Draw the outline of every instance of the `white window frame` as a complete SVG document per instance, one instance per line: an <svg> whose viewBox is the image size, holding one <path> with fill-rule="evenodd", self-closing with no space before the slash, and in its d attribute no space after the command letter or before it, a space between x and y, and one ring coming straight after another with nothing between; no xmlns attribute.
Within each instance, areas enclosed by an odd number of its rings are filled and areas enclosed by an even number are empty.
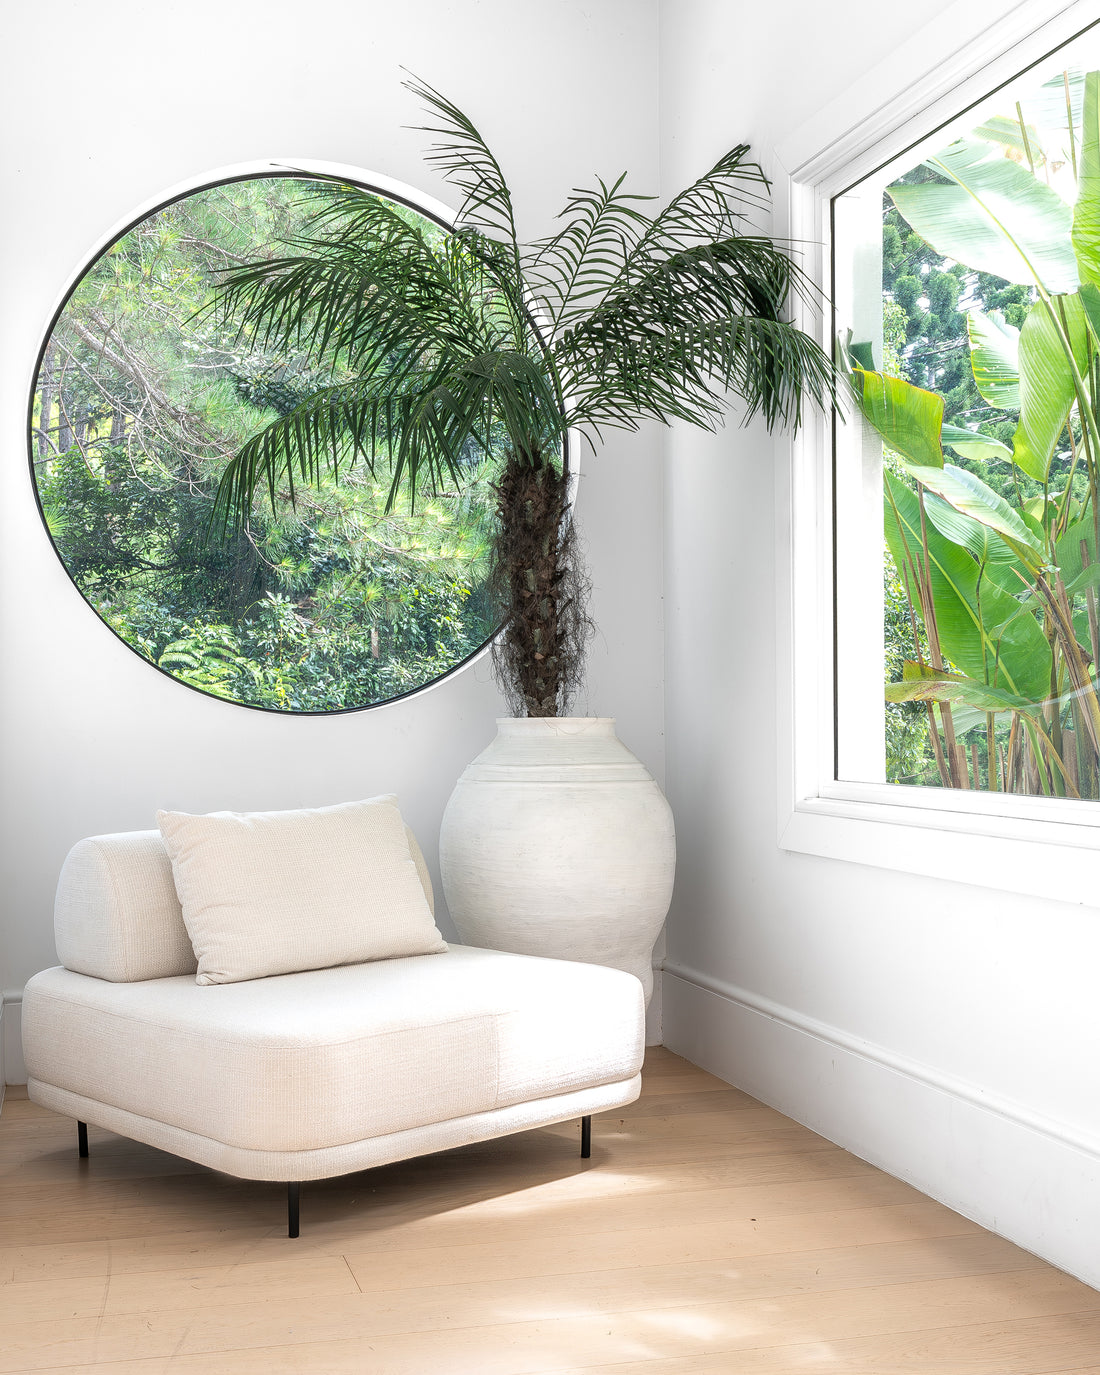
<svg viewBox="0 0 1100 1375"><path fill-rule="evenodd" d="M1100 907L1100 802L1044 799L998 793L835 781L832 445L830 423L811 420L794 439L783 437L776 444L776 513L779 717L778 840L781 849ZM774 175L776 230L803 246L802 265L827 292L830 278L829 236L831 199L963 112L966 108L1097 21L1095 4L1026 0L985 33L899 95L875 103L876 75L861 83L864 107L841 110L847 130L825 144L779 151L779 162L795 169ZM829 311L799 306L796 321L831 350ZM900 69L895 55L876 84L881 92Z"/></svg>

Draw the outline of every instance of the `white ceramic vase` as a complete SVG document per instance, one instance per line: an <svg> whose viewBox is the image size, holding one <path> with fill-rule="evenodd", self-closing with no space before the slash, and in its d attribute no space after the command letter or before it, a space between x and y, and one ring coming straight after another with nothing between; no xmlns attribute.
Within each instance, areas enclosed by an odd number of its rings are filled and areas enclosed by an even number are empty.
<svg viewBox="0 0 1100 1375"><path fill-rule="evenodd" d="M497 738L464 770L444 813L440 838L441 875L448 906L464 944L606 965L632 972L643 982L647 1005L653 986L652 952L671 900L675 863L675 840L671 809L650 773L617 738L612 718L507 718L499 720Z"/></svg>

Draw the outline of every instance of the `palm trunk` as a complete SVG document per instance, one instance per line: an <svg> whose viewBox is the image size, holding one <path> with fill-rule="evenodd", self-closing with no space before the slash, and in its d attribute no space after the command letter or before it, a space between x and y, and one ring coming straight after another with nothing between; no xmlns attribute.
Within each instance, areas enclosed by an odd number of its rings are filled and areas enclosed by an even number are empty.
<svg viewBox="0 0 1100 1375"><path fill-rule="evenodd" d="M585 612L587 588L576 552L568 492L568 476L544 461L539 453L520 456L510 451L495 489L499 527L496 539L494 580L502 609L502 628L494 646L494 662L499 682L515 714L542 718L563 715L580 683L590 623Z"/></svg>

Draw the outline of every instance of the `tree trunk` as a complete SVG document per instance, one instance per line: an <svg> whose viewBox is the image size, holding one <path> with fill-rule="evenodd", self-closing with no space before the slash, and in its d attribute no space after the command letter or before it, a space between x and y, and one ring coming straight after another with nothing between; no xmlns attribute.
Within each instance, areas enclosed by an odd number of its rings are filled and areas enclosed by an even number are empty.
<svg viewBox="0 0 1100 1375"><path fill-rule="evenodd" d="M50 434L54 392L55 349L51 341L45 350L39 374L39 422L36 446L38 458L44 461L49 459L51 451Z"/></svg>
<svg viewBox="0 0 1100 1375"><path fill-rule="evenodd" d="M494 582L502 610L502 629L494 645L494 663L498 680L515 714L542 718L563 715L581 682L586 644L592 629L585 610L588 588L576 549L568 495L568 477L534 455L530 462L510 452L495 490L499 525L495 546Z"/></svg>
<svg viewBox="0 0 1100 1375"><path fill-rule="evenodd" d="M59 413L58 428L58 449L61 454L67 453L73 444L73 433L67 410L72 401L62 385L58 390L58 409Z"/></svg>

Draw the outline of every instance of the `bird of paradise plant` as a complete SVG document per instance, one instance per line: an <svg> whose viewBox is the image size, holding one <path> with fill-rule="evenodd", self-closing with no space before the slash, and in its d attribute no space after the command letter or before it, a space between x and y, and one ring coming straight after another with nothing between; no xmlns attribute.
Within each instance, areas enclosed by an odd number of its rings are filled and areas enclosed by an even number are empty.
<svg viewBox="0 0 1100 1375"><path fill-rule="evenodd" d="M1033 302L1019 331L994 312L968 312L970 361L977 390L988 404L1019 415L1010 446L976 430L943 424L944 398L874 368L868 345L840 349L858 407L894 456L884 476L885 537L909 600L917 657L905 663L901 681L885 686L888 701L925 703L931 745L942 786L1095 798L1100 796L1100 639L1096 593L1100 583L1100 86L1100 71L1087 74L1076 121L1065 78L1074 192L1072 204L1048 182L1051 166L1036 128L1001 117L925 161L935 180L890 186L888 192L903 219L938 255L1031 289ZM1002 496L981 476L981 468L1005 459L1011 462L1011 496Z"/></svg>

